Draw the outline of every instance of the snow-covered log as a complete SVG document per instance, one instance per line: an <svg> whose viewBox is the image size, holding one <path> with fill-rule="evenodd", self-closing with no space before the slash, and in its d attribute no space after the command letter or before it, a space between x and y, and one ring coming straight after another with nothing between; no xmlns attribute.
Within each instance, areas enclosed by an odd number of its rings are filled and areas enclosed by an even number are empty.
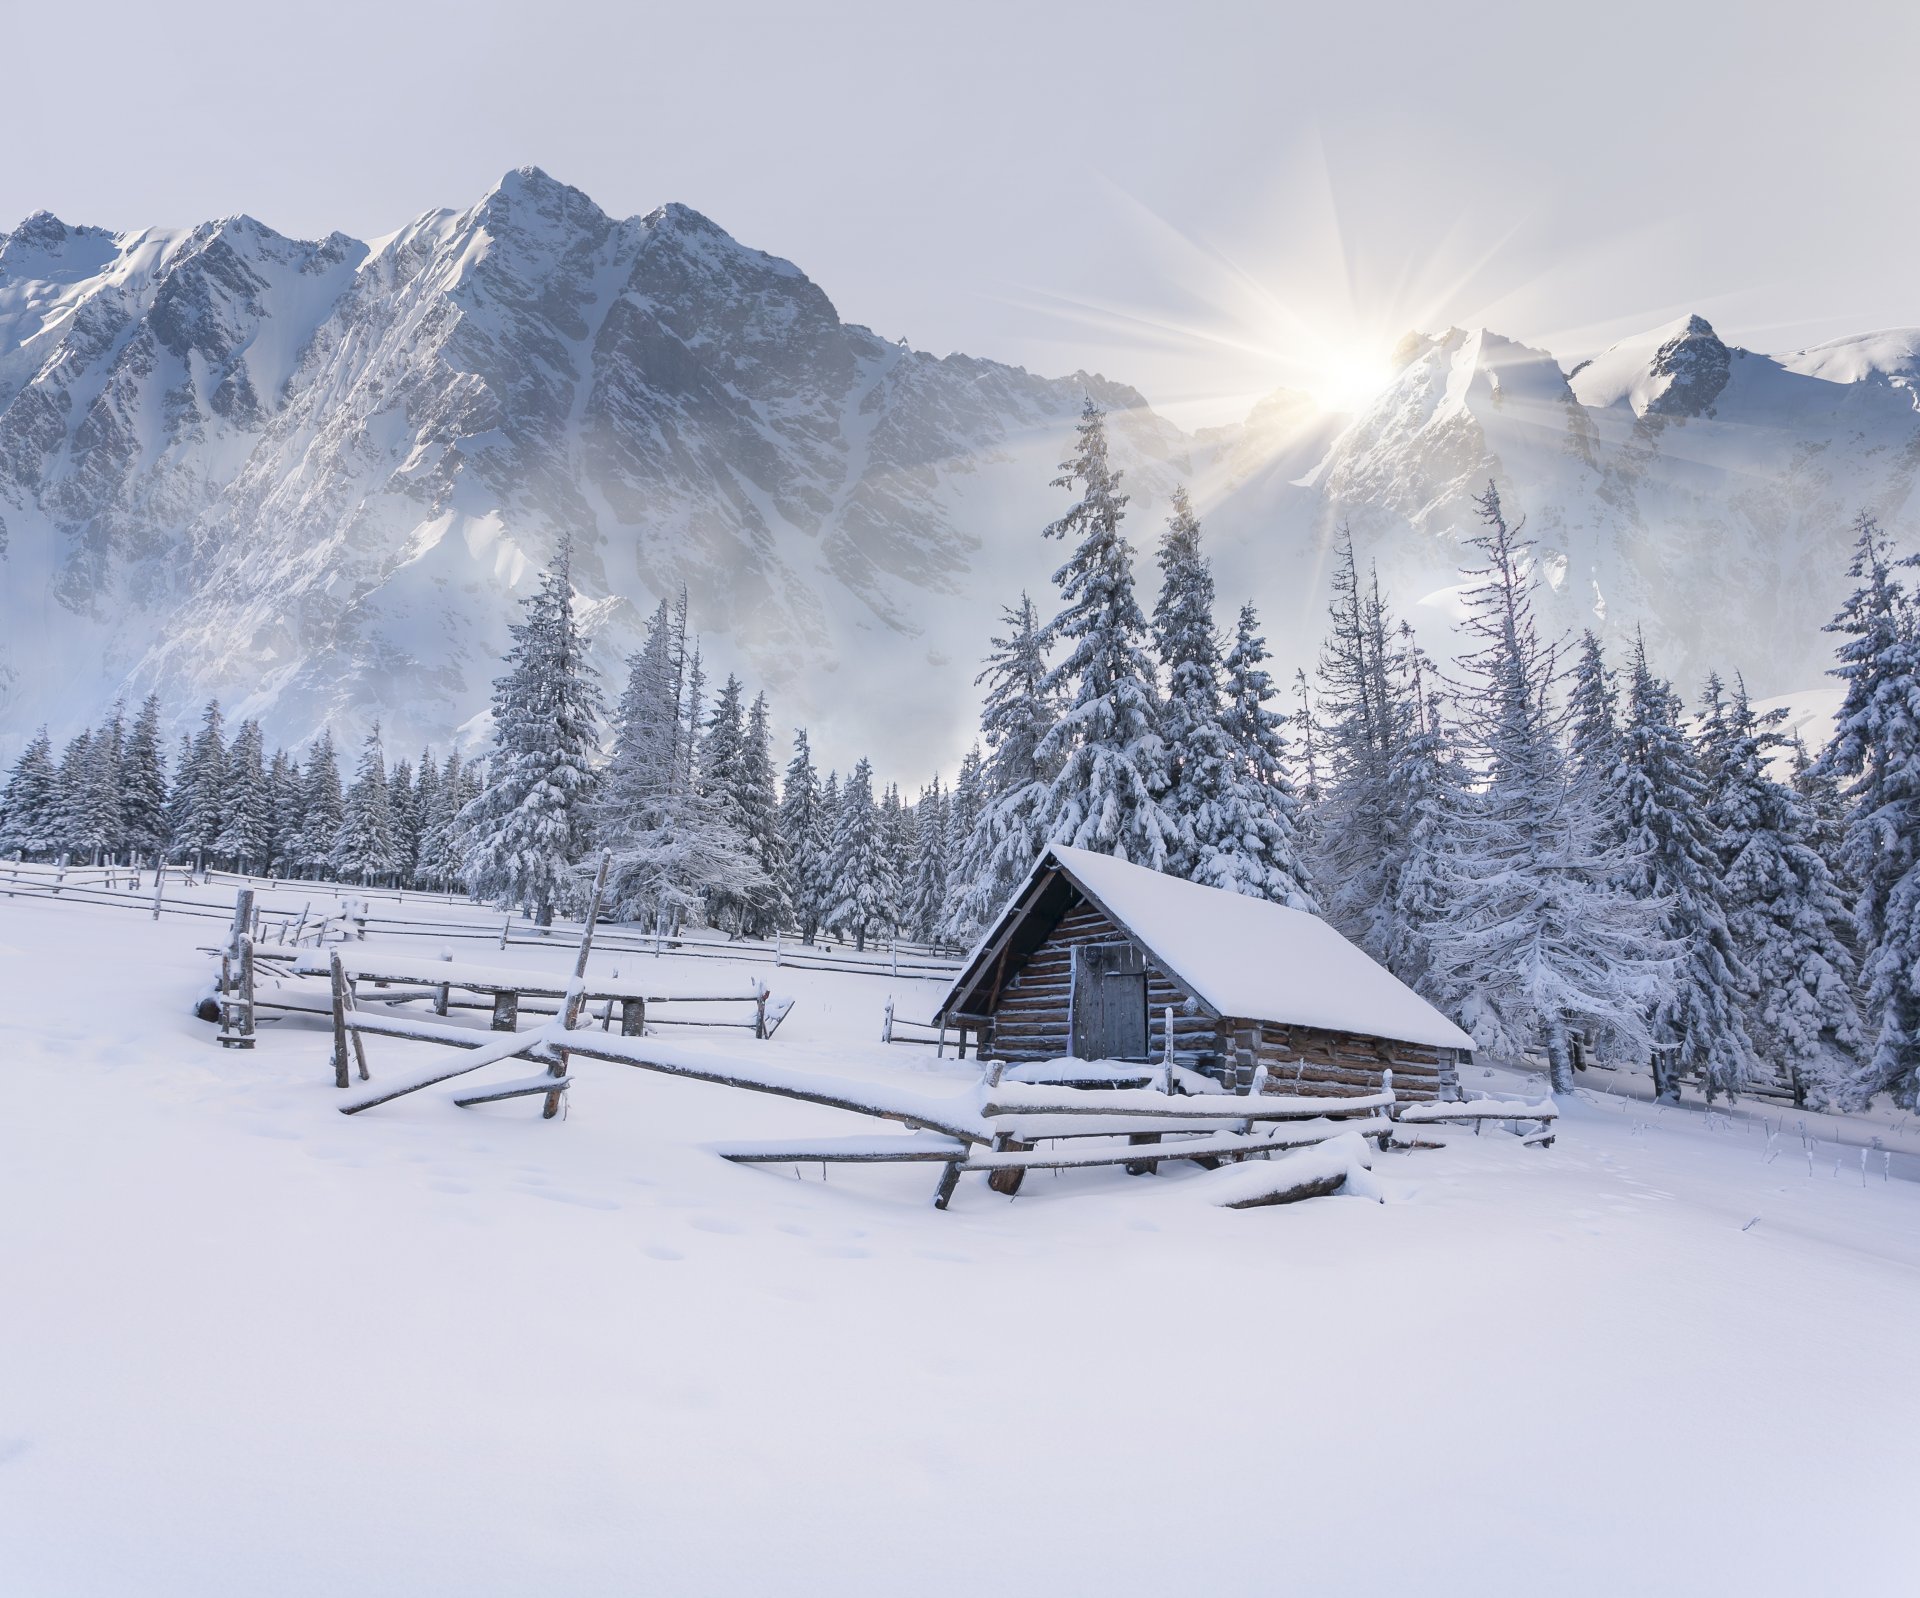
<svg viewBox="0 0 1920 1598"><path fill-rule="evenodd" d="M1381 1195L1371 1176L1365 1145L1358 1136L1337 1136L1319 1145L1270 1163L1242 1164L1206 1177L1200 1191L1207 1203L1234 1209L1265 1207L1344 1192L1380 1200Z"/></svg>

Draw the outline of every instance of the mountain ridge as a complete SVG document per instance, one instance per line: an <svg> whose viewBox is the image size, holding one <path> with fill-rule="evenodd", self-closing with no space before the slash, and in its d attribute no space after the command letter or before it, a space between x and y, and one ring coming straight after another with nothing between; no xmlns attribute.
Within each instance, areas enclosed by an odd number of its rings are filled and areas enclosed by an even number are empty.
<svg viewBox="0 0 1920 1598"><path fill-rule="evenodd" d="M1725 344L1702 317L1682 318L1565 371L1552 354L1483 328L1408 337L1383 392L1347 419L1276 390L1237 425L1185 435L1127 385L1085 371L1054 379L960 352L937 357L845 320L807 274L677 202L622 220L537 168L520 168L464 210L433 209L382 240L291 240L249 217L115 234L37 213L0 239L0 741L16 746L38 720L87 718L112 696L160 685L180 713L214 692L288 742L382 718L398 746L476 738L507 621L563 531L575 535L578 577L610 672L654 600L685 582L716 662L770 688L784 721L808 721L837 761L883 739L907 761L950 764L969 729L973 667L1002 603L1044 582L1058 554L1035 536L1063 500L1049 485L1085 398L1108 407L1143 551L1175 482L1191 483L1228 594L1257 596L1284 664L1311 662L1329 540L1347 525L1402 609L1436 635L1472 531L1471 498L1492 476L1544 546L1556 623L1646 626L1667 670L1746 669L1757 691L1788 692L1815 680L1856 508L1909 528L1920 461L1920 334L1894 329L1771 358Z"/></svg>

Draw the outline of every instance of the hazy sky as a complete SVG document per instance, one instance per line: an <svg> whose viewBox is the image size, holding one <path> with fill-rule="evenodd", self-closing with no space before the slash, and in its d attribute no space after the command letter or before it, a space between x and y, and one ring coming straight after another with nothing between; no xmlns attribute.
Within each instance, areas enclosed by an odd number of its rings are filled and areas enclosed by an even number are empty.
<svg viewBox="0 0 1920 1598"><path fill-rule="evenodd" d="M0 108L0 227L38 208L116 229L247 212L288 233L381 235L428 207L470 205L509 167L538 163L620 215L681 199L750 243L796 260L849 317L941 353L957 348L1059 373L1085 364L1133 382L1183 422L1222 419L1281 383L1338 395L1364 388L1393 339L1409 328L1483 322L1571 357L1694 309L1734 341L1776 350L1879 326L1920 323L1920 165L1912 88L1920 6L1890 3L1277 5L1273 4L609 5L576 0L275 4L182 0L172 5L91 5L78 33L50 7L8 23L15 63Z"/></svg>

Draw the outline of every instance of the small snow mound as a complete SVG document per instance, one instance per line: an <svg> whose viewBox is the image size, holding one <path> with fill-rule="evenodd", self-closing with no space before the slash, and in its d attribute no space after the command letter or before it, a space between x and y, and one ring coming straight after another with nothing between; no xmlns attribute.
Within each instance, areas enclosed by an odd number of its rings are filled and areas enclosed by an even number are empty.
<svg viewBox="0 0 1920 1598"><path fill-rule="evenodd" d="M1197 1184L1201 1198L1209 1205L1240 1209L1286 1204L1311 1197L1339 1194L1384 1202L1384 1194L1371 1171L1367 1145L1358 1134L1349 1132L1273 1161L1250 1161L1216 1170Z"/></svg>

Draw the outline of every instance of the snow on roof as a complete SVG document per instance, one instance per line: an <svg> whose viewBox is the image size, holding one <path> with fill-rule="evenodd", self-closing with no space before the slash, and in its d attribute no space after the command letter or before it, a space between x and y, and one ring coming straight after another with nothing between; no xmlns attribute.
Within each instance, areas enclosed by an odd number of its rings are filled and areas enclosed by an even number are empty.
<svg viewBox="0 0 1920 1598"><path fill-rule="evenodd" d="M1268 901L1197 884L1079 848L1054 844L1049 853L1084 892L1146 946L1168 973L1222 1016L1307 1026L1461 1050L1474 1048L1470 1036L1317 916Z"/></svg>

